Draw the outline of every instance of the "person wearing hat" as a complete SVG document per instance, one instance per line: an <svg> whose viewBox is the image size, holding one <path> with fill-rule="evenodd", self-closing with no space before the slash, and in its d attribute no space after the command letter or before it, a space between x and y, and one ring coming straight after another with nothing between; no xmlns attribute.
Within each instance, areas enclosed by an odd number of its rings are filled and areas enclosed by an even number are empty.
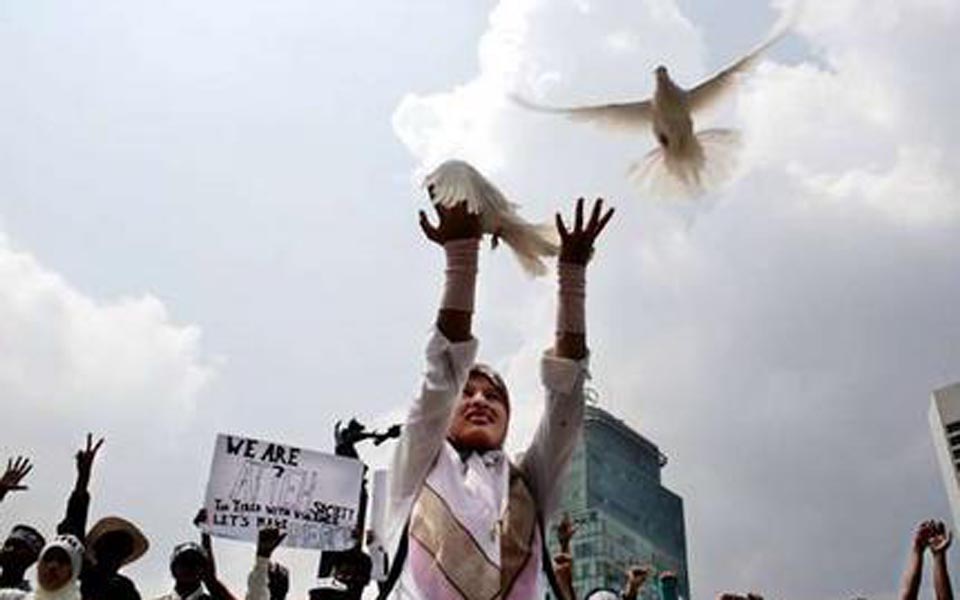
<svg viewBox="0 0 960 600"><path fill-rule="evenodd" d="M124 600L140 600L140 595L132 581L128 577L118 572L121 568L135 561L145 554L149 547L149 543L137 526L125 519L115 516L109 516L99 520L91 529L86 538L89 551L84 571L81 577L81 586L85 597Z"/></svg>
<svg viewBox="0 0 960 600"><path fill-rule="evenodd" d="M545 412L530 445L517 465L510 462L502 451L511 412L511 397L503 378L489 366L476 363L477 343L471 331L481 225L479 215L470 213L466 201L452 207L436 206L440 224L434 226L422 211L419 224L428 239L444 248L447 262L445 287L435 327L426 349L426 368L419 396L409 412L393 458L388 489L388 520L390 547L396 549L384 596L397 598L530 600L543 597L541 576L545 574L557 593L542 528L559 501L559 485L581 430L587 362L585 330L585 274L595 241L614 211L605 212L599 199L585 222L582 198L577 204L574 226L568 229L558 213L556 223L561 243L558 271L560 285L555 345L541 360L541 379L546 391Z"/></svg>
<svg viewBox="0 0 960 600"><path fill-rule="evenodd" d="M174 547L170 560L170 570L174 580L174 589L167 594L160 596L155 600L208 600L212 597L204 591L203 585L205 574L209 567L209 558L207 553L201 545L195 542L184 542Z"/></svg>
<svg viewBox="0 0 960 600"><path fill-rule="evenodd" d="M0 549L0 590L13 589L29 592L32 588L25 578L25 573L37 560L46 543L43 537L36 529L24 524L19 524L14 526Z"/></svg>
<svg viewBox="0 0 960 600"><path fill-rule="evenodd" d="M82 570L84 550L82 543L74 535L59 535L43 548L37 564L37 590L33 592L26 592L19 590L0 590L0 600L81 600L81 594L78 584L78 579Z"/></svg>
<svg viewBox="0 0 960 600"><path fill-rule="evenodd" d="M89 484L96 456L104 441L103 437L95 442L92 435L88 433L85 448L78 451L75 458L77 474L75 486L69 497L65 517L57 527L58 533L75 535L78 539L85 539L88 550L80 577L81 588L84 598L118 600L140 600L141 596L131 580L119 572L120 568L130 564L142 556L150 546L147 539L137 526L122 517L110 516L101 519L87 532L86 528L90 503Z"/></svg>

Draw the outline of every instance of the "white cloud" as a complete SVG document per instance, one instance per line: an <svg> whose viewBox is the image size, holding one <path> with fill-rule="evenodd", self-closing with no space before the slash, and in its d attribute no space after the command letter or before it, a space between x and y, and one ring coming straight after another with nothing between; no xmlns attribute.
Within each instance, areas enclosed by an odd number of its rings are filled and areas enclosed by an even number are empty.
<svg viewBox="0 0 960 600"><path fill-rule="evenodd" d="M191 412L198 393L213 375L213 367L201 360L199 327L173 325L163 304L151 295L101 303L77 290L27 252L16 249L5 237L0 237L0 351L5 356L0 372L0 386L8 407L27 412L50 408L63 418L74 418L93 407L151 424L158 417L174 416L173 421L180 421ZM163 410L146 415L143 406L162 402Z"/></svg>
<svg viewBox="0 0 960 600"><path fill-rule="evenodd" d="M216 362L202 353L199 327L174 324L162 302L150 295L103 301L88 296L0 233L0 394L3 428L0 457L24 454L32 459L36 468L29 478L30 492L10 495L4 503L4 512L19 521L34 523L49 533L62 515L74 475L72 455L81 445L86 431L108 438L95 467L91 521L107 513L122 514L141 524L149 537L153 532L182 529L183 515L170 510L169 486L194 468L183 466L197 451L185 443L199 398L216 374ZM167 577L162 566L167 549L161 548L145 560L155 561L143 583L148 593Z"/></svg>
<svg viewBox="0 0 960 600"><path fill-rule="evenodd" d="M953 220L960 214L960 208L954 180L944 171L942 152L939 148L902 146L898 150L896 162L889 170L880 172L876 169L854 169L838 174L819 174L806 172L799 165L794 172L811 193L843 203L861 202L872 209L887 214L892 221L906 224L934 225Z"/></svg>
<svg viewBox="0 0 960 600"><path fill-rule="evenodd" d="M408 96L394 114L395 131L422 163L432 163L454 153L474 161L541 214L563 206L570 197L601 192L621 208L592 270L589 304L595 380L607 404L653 438L672 459L665 477L686 499L693 595L706 597L722 589L754 589L784 597L893 596L909 531L915 521L945 508L924 421L928 390L960 376L960 279L960 217L956 175L960 124L953 116L953 99L960 90L960 72L945 66L957 49L958 3L944 0L808 2L797 31L814 56L795 65L764 62L723 117L746 132L744 174L732 187L705 200L692 219L679 207L638 198L622 178L626 164L649 149L650 139L615 138L553 118L521 113L501 100L517 88L557 104L636 97L649 91L649 67L667 58L683 82L702 74L702 63L723 64L729 56L706 61L697 28L671 1L629 3L498 3L481 47L481 72L452 91ZM509 355L507 371L522 398L536 394L535 359L549 333L549 284L522 284L491 259L485 263L478 330L482 341ZM538 402L517 414L515 444L528 433L539 409Z"/></svg>

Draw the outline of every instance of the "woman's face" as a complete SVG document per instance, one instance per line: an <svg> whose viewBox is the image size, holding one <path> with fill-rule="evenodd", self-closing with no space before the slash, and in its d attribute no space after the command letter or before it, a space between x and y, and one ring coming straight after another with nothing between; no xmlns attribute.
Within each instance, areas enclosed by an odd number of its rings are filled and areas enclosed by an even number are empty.
<svg viewBox="0 0 960 600"><path fill-rule="evenodd" d="M448 432L448 437L456 448L483 451L497 449L502 446L507 430L509 419L509 410L506 399L498 388L484 375L471 375L465 385Z"/></svg>
<svg viewBox="0 0 960 600"><path fill-rule="evenodd" d="M37 567L38 582L41 588L47 591L52 592L60 589L68 583L72 577L72 566L70 557L64 549L55 547L44 552L39 561Z"/></svg>

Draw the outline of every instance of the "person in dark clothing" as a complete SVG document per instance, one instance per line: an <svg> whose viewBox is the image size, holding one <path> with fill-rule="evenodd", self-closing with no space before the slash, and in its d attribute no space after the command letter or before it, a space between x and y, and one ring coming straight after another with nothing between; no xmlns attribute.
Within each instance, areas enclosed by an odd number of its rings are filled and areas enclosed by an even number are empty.
<svg viewBox="0 0 960 600"><path fill-rule="evenodd" d="M135 561L147 551L149 545L145 537L133 523L116 516L110 516L99 520L88 532L86 538L89 550L85 568L81 575L81 590L85 598L92 598L96 600L103 598L116 598L124 600L141 598L133 582L118 572L122 567Z"/></svg>
<svg viewBox="0 0 960 600"><path fill-rule="evenodd" d="M0 590L19 590L28 592L32 589L24 574L36 562L45 544L43 536L35 529L27 525L19 524L13 528L0 549ZM14 459L9 459L6 469L0 478L0 502L11 492L24 491L28 487L21 482L32 469L32 465L27 457L18 456Z"/></svg>
<svg viewBox="0 0 960 600"><path fill-rule="evenodd" d="M88 434L85 448L76 453L77 480L68 501L65 519L57 527L58 534L71 534L85 541L88 548L80 575L80 588L84 600L142 600L134 583L127 577L119 573L119 569L131 563L144 554L149 546L147 539L134 524L119 517L107 517L97 522L87 535L86 529L90 502L89 486L92 469L96 456L104 441L103 437L94 443L92 434Z"/></svg>
<svg viewBox="0 0 960 600"><path fill-rule="evenodd" d="M204 586L213 600L237 600L234 595L218 577L215 558L211 536L207 530L208 524L208 514L205 508L201 508L193 519L193 525L201 531L200 547L206 558L206 563L201 575L201 579Z"/></svg>
<svg viewBox="0 0 960 600"><path fill-rule="evenodd" d="M7 589L15 589L27 592L31 591L31 587L25 576L26 571L37 562L41 551L46 544L42 535L33 528L27 525L19 524L13 528L0 549L0 590Z"/></svg>
<svg viewBox="0 0 960 600"><path fill-rule="evenodd" d="M177 545L172 552L170 564L170 570L174 580L174 589L169 593L159 597L155 600L209 600L213 597L204 591L204 585L205 574L209 572L209 557L203 547L195 542L186 542Z"/></svg>

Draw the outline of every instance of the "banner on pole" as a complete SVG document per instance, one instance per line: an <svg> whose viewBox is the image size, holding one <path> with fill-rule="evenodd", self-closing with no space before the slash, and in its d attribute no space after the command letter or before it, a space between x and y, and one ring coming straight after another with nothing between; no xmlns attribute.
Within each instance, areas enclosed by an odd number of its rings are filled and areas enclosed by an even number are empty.
<svg viewBox="0 0 960 600"><path fill-rule="evenodd" d="M325 550L343 550L354 546L363 467L361 461L292 446L239 436L221 434L217 437L206 494L209 533L216 536L239 540L256 541L259 529L268 526L274 526L287 533L284 546Z"/></svg>

